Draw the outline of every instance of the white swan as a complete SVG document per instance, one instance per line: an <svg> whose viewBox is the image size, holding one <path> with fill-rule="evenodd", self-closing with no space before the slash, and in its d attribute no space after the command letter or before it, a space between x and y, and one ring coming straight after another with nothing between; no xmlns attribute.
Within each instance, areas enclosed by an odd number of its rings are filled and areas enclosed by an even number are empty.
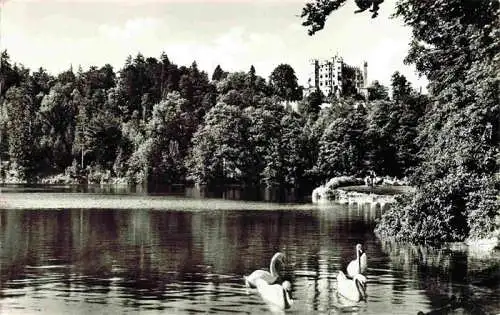
<svg viewBox="0 0 500 315"><path fill-rule="evenodd" d="M261 279L265 280L267 284L272 284L278 279L279 275L276 268L276 264L279 260L283 264L285 255L279 252L272 257L270 264L270 272L262 270L256 270L248 276L244 277L246 286L249 287L256 287L256 280Z"/></svg>
<svg viewBox="0 0 500 315"><path fill-rule="evenodd" d="M281 310L288 309L293 305L293 301L290 295L291 288L291 284L289 281L285 281L281 284L268 284L263 278L257 278L255 282L257 289L263 300L281 309Z"/></svg>
<svg viewBox="0 0 500 315"><path fill-rule="evenodd" d="M347 268L347 273L350 277L354 277L354 275L359 274L363 274L366 272L367 266L367 257L365 252L363 252L361 244L357 244L356 247L356 259L351 261L348 265Z"/></svg>
<svg viewBox="0 0 500 315"><path fill-rule="evenodd" d="M358 302L359 301L366 298L366 277L361 274L357 274L351 279L347 278L345 274L340 270L337 276L337 290L339 294L352 301Z"/></svg>

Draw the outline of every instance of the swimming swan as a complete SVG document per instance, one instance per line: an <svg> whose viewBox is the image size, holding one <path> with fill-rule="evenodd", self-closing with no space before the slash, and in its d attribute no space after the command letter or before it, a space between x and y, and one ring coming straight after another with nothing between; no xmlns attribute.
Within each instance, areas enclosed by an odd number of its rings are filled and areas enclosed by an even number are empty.
<svg viewBox="0 0 500 315"><path fill-rule="evenodd" d="M365 252L363 252L361 244L357 244L356 247L356 259L351 261L348 265L347 268L347 272L348 276L353 277L357 274L363 274L366 272L367 266L367 257Z"/></svg>
<svg viewBox="0 0 500 315"><path fill-rule="evenodd" d="M356 302L366 299L366 277L361 274L357 274L351 279L347 278L345 274L340 270L337 276L337 289L338 293L348 299Z"/></svg>
<svg viewBox="0 0 500 315"><path fill-rule="evenodd" d="M272 257L270 264L270 272L262 270L256 270L248 276L244 277L246 286L249 287L256 287L256 280L261 279L265 280L268 284L272 284L278 279L279 275L276 268L276 264L279 260L283 264L284 262L285 255L279 252Z"/></svg>
<svg viewBox="0 0 500 315"><path fill-rule="evenodd" d="M257 289L264 301L278 307L283 310L288 309L293 305L293 301L290 295L291 288L291 284L289 281L285 281L281 284L275 284L269 285L263 278L257 278L255 282Z"/></svg>

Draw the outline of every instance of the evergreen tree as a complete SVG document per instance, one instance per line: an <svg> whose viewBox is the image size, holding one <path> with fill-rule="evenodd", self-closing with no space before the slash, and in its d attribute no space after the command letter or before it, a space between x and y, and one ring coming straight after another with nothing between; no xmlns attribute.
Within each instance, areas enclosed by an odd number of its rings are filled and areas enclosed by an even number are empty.
<svg viewBox="0 0 500 315"><path fill-rule="evenodd" d="M296 101L302 99L301 91L299 87L297 78L294 70L290 65L286 64L280 64L275 68L271 74L269 79L269 83L275 95L279 96L287 101Z"/></svg>
<svg viewBox="0 0 500 315"><path fill-rule="evenodd" d="M406 76L402 75L397 71L392 75L391 79L392 99L396 102L403 102L416 93L411 86L411 83L407 81Z"/></svg>
<svg viewBox="0 0 500 315"><path fill-rule="evenodd" d="M7 126L9 145L9 154L11 162L14 164L20 180L25 180L30 181L34 175L34 159L35 137L34 123L35 112L33 106L33 102L30 91L24 86L12 87L6 92L7 112L9 119Z"/></svg>

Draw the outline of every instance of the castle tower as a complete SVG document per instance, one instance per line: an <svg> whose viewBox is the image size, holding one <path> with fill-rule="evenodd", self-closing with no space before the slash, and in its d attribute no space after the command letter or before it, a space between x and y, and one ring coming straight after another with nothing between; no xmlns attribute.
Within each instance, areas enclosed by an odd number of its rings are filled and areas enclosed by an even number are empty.
<svg viewBox="0 0 500 315"><path fill-rule="evenodd" d="M304 92L304 97L308 96L309 94L315 90L318 85L318 60L314 59L310 59L309 61L308 78L307 84L306 84Z"/></svg>
<svg viewBox="0 0 500 315"><path fill-rule="evenodd" d="M368 78L367 74L368 70L368 66L367 61L364 61L363 68L363 86L365 89L368 85Z"/></svg>
<svg viewBox="0 0 500 315"><path fill-rule="evenodd" d="M365 100L368 100L369 96L368 89L368 66L367 61L364 61L363 68L363 85L361 89L361 93L365 98Z"/></svg>

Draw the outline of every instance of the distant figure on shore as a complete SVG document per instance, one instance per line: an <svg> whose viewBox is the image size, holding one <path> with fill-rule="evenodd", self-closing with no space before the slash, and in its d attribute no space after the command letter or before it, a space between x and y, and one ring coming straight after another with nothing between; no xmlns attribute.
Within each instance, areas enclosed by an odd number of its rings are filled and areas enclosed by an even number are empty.
<svg viewBox="0 0 500 315"><path fill-rule="evenodd" d="M365 178L365 185L369 187L373 187L375 182L376 175L374 171L370 170L369 172L368 170L368 174Z"/></svg>

